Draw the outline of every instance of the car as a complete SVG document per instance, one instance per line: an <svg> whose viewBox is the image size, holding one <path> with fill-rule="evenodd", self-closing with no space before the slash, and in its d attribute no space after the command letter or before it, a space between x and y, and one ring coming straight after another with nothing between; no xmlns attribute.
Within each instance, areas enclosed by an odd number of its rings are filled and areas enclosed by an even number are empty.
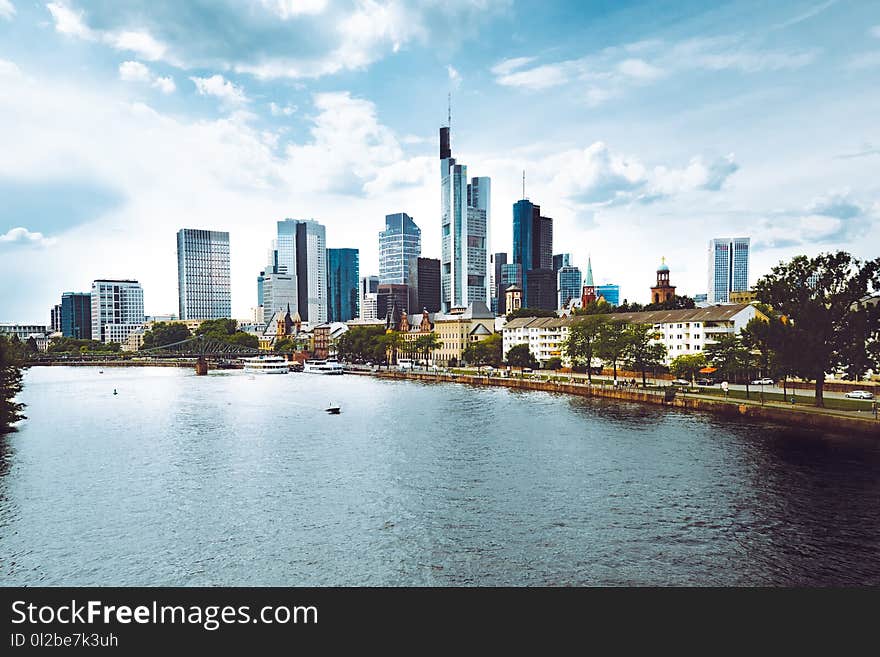
<svg viewBox="0 0 880 657"><path fill-rule="evenodd" d="M874 398L874 396L871 392L863 390L856 390L845 393L845 398L859 399L870 400Z"/></svg>
<svg viewBox="0 0 880 657"><path fill-rule="evenodd" d="M774 385L775 381L771 378L766 377L764 378L758 379L751 381L751 385Z"/></svg>
<svg viewBox="0 0 880 657"><path fill-rule="evenodd" d="M716 383L713 379L707 378L702 378L696 380L697 385L702 386L712 386L716 384Z"/></svg>
<svg viewBox="0 0 880 657"><path fill-rule="evenodd" d="M672 381L672 385L679 386L689 386L691 385L690 381L683 379L675 379Z"/></svg>

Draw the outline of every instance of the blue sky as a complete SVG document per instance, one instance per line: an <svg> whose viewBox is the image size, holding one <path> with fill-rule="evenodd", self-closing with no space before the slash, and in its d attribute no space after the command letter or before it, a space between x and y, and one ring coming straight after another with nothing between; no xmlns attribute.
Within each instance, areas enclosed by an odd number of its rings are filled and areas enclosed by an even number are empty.
<svg viewBox="0 0 880 657"><path fill-rule="evenodd" d="M521 172L526 169L527 195L555 220L556 252L569 252L582 268L590 255L597 282L618 282L627 299L644 301L663 255L682 294L706 291L706 244L711 237L749 235L753 240L752 282L783 258L841 248L865 258L878 256L880 224L880 3L849 0L807 0L787 2L515 2L511 0L247 0L231 1L0 0L0 321L44 321L64 290L85 290L98 277L136 278L143 282L147 314L177 312L175 233L181 227L210 228L231 232L234 314L244 318L255 303L255 280L279 217L315 218L327 225L328 247L360 247L362 274L377 272L377 236L385 214L406 210L422 228L424 255L439 256L439 169L436 129L445 121L447 93L453 96L453 152L475 174L493 180L491 231L493 251L511 249L511 206L521 195Z"/></svg>

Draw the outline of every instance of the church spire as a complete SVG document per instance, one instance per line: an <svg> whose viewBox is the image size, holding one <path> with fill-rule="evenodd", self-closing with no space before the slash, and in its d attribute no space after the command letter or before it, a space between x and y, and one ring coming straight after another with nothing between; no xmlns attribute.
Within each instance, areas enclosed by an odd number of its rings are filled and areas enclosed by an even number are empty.
<svg viewBox="0 0 880 657"><path fill-rule="evenodd" d="M594 282L590 256L588 256L588 262L585 282L585 286L594 287Z"/></svg>

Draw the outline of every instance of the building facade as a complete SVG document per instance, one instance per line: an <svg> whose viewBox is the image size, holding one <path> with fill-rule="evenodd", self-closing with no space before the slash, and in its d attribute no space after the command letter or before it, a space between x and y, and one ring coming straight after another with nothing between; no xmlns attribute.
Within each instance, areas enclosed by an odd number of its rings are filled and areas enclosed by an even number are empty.
<svg viewBox="0 0 880 657"><path fill-rule="evenodd" d="M263 289L262 321L268 323L274 314L289 307L296 313L297 300L296 277L287 273L265 274L262 285Z"/></svg>
<svg viewBox="0 0 880 657"><path fill-rule="evenodd" d="M558 295L557 284L557 274L551 269L534 269L528 272L526 285L524 289L525 299L523 303L525 307L547 310L555 310L557 306Z"/></svg>
<svg viewBox="0 0 880 657"><path fill-rule="evenodd" d="M326 262L326 235L325 226L314 220L297 221L295 251L296 285L298 289L296 310L304 322L308 322L313 325L326 322L328 315L327 275ZM280 235L279 233L279 253L281 248Z"/></svg>
<svg viewBox="0 0 880 657"><path fill-rule="evenodd" d="M481 341L494 333L494 315L483 301L472 302L466 309L456 309L451 313L435 314L433 318L434 326L434 332L443 343L441 347L433 352L433 362L446 366L460 363L465 349L471 343Z"/></svg>
<svg viewBox="0 0 880 657"><path fill-rule="evenodd" d="M502 267L507 264L507 253L500 252L491 255L491 278L490 282L492 293L490 308L496 315L504 315L504 292L505 288L502 284Z"/></svg>
<svg viewBox="0 0 880 657"><path fill-rule="evenodd" d="M32 336L45 335L48 331L48 327L44 325L18 324L12 323L0 323L0 334L17 337L22 343Z"/></svg>
<svg viewBox="0 0 880 657"><path fill-rule="evenodd" d="M360 315L359 272L359 249L345 248L340 249L327 249L327 266L328 278L327 282L328 300L328 322L345 322L356 318Z"/></svg>
<svg viewBox="0 0 880 657"><path fill-rule="evenodd" d="M540 289L542 285L530 286L529 278L533 270L546 270L553 271L553 227L551 218L541 216L540 206L527 199L522 199L513 204L513 248L512 259L514 264L520 265L522 279L517 283L523 288L524 296L523 302L525 307L536 307L537 300L533 301L529 294L532 289Z"/></svg>
<svg viewBox="0 0 880 657"><path fill-rule="evenodd" d="M409 308L411 312L415 313L427 310L430 314L440 311L440 260L428 258L417 257L410 260L409 287Z"/></svg>
<svg viewBox="0 0 880 657"><path fill-rule="evenodd" d="M61 311L61 330L63 337L92 340L92 319L91 314L92 310L91 293L83 293L67 292L62 294Z"/></svg>
<svg viewBox="0 0 880 657"><path fill-rule="evenodd" d="M421 256L421 230L407 213L397 213L385 216L385 229L379 233L379 283L388 284L409 284L409 260Z"/></svg>
<svg viewBox="0 0 880 657"><path fill-rule="evenodd" d="M215 319L231 317L230 265L230 252L229 233L221 231L190 229L180 229L177 234L179 313L180 319Z"/></svg>
<svg viewBox="0 0 880 657"><path fill-rule="evenodd" d="M654 304L664 303L673 300L676 296L675 292L676 286L671 285L670 278L670 271L668 265L665 264L665 256L657 270L656 285L651 288L651 303Z"/></svg>
<svg viewBox="0 0 880 657"><path fill-rule="evenodd" d="M620 287L616 284L605 284L596 286L596 292L597 296L603 298L608 303L614 306L620 305Z"/></svg>
<svg viewBox="0 0 880 657"><path fill-rule="evenodd" d="M709 303L730 303L730 292L746 292L749 288L749 264L750 238L745 237L737 238L718 238L710 240L708 250L708 291L707 295Z"/></svg>
<svg viewBox="0 0 880 657"><path fill-rule="evenodd" d="M409 313L409 286L400 284L379 284L378 291L376 297L376 312L379 319L386 318L389 312L395 308L402 313Z"/></svg>
<svg viewBox="0 0 880 657"><path fill-rule="evenodd" d="M562 254L556 254L552 256L553 262L552 268L557 271L563 267L571 266L571 257L569 253L564 253Z"/></svg>
<svg viewBox="0 0 880 657"><path fill-rule="evenodd" d="M50 311L50 327L49 325L50 332L54 333L61 332L62 312L61 304L55 304Z"/></svg>
<svg viewBox="0 0 880 657"><path fill-rule="evenodd" d="M142 286L135 280L100 279L93 282L91 293L91 339L103 342L124 342L132 330L143 325L145 319Z"/></svg>
<svg viewBox="0 0 880 657"><path fill-rule="evenodd" d="M567 307L571 300L578 299L581 293L583 280L581 270L577 267L562 264L556 272L557 280L557 308L560 309Z"/></svg>

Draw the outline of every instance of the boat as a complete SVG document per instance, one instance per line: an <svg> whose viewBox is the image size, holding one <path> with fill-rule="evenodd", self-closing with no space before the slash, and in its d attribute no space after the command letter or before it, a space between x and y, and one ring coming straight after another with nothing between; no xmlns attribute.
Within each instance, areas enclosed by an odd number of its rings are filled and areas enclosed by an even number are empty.
<svg viewBox="0 0 880 657"><path fill-rule="evenodd" d="M306 360L303 365L305 373L330 374L335 375L343 374L343 367L336 359L328 359L326 360Z"/></svg>
<svg viewBox="0 0 880 657"><path fill-rule="evenodd" d="M288 363L285 358L278 356L260 356L251 358L244 359L244 370L251 373L274 374L285 374L289 372L289 368Z"/></svg>
<svg viewBox="0 0 880 657"><path fill-rule="evenodd" d="M325 409L328 414L340 414L341 410L340 406L331 402L330 402L329 406Z"/></svg>

